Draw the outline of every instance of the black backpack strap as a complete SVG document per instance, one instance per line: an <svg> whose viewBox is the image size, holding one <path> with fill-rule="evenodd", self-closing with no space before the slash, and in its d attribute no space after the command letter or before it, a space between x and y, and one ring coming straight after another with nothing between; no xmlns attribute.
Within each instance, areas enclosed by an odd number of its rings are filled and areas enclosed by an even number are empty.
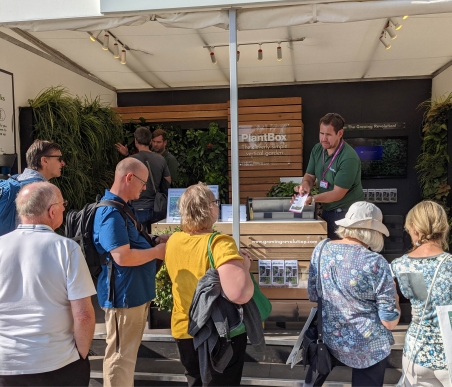
<svg viewBox="0 0 452 387"><path fill-rule="evenodd" d="M142 235L151 246L151 247L155 247L156 243L155 244L155 239L150 236L146 231L143 225L139 222L134 214L128 206L116 201L112 200L101 200L97 205L97 207L103 207L108 206L116 208L120 212L127 224L127 216L131 220L135 227Z"/></svg>

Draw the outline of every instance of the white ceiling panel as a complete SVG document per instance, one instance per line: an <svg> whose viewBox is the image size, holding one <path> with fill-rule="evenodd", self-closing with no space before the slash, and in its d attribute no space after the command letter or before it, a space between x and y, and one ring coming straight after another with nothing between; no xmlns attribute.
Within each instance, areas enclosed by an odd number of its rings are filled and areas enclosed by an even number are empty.
<svg viewBox="0 0 452 387"><path fill-rule="evenodd" d="M237 32L241 59L238 63L238 77L240 85L265 84L370 78L428 76L452 60L452 14L443 14L411 17L403 21L403 26L395 40L391 41L392 48L387 51L378 39L387 19L342 23L317 23L291 27ZM211 63L209 51L204 45L228 45L230 32L213 27L197 30L167 28L156 22L149 22L139 26L119 27L110 32L131 49L127 53L127 62L124 66L108 51L103 51L99 42L91 42L86 32L61 31L31 33L37 38L89 71L100 79L118 89L134 89L225 86L229 84L229 47L216 47L214 51L217 59L216 66ZM264 43L282 41L283 60L279 62L275 59L277 43ZM263 43L263 61L257 61L258 43ZM305 37L303 42L284 42L284 41ZM17 37L11 30L1 29L1 31ZM114 40L111 36L109 48L113 49ZM99 38L104 38L101 32Z"/></svg>

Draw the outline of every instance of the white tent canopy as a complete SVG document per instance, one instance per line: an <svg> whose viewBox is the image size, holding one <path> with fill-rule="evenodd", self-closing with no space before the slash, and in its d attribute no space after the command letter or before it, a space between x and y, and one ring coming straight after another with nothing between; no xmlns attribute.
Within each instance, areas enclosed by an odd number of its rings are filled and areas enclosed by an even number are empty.
<svg viewBox="0 0 452 387"><path fill-rule="evenodd" d="M237 31L254 30L294 26L310 23L342 23L383 19L408 15L413 16L446 13L452 12L452 0L427 0L423 1L391 0L379 0L381 1L344 2L330 1L322 3L314 2L310 4L286 5L260 7L256 5L252 8L237 9ZM167 27L177 28L198 29L210 27L229 28L228 10L201 11L197 9L190 12L155 13L151 10L125 14L103 16L94 11L92 16L87 15L75 18L70 18L12 21L6 18L0 18L0 26L11 28L19 28L23 30L37 32L62 30L81 31L97 31L117 28L123 26L135 26L152 21L157 21Z"/></svg>

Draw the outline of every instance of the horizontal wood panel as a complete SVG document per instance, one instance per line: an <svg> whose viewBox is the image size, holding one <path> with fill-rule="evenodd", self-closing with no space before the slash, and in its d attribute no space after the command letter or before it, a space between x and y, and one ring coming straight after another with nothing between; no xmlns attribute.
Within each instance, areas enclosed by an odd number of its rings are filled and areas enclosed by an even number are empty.
<svg viewBox="0 0 452 387"><path fill-rule="evenodd" d="M257 121L255 120L264 121L273 121L296 120L301 120L301 113L270 113L268 114L260 113L258 114L244 114L239 116L238 120L241 124L247 121Z"/></svg>
<svg viewBox="0 0 452 387"><path fill-rule="evenodd" d="M240 179L244 178L253 177L265 176L270 177L272 176L277 177L294 177L303 176L303 172L301 168L297 171L298 170L244 170L239 172ZM231 178L231 173L229 168L228 176Z"/></svg>
<svg viewBox="0 0 452 387"><path fill-rule="evenodd" d="M272 311L267 321L285 321L289 322L294 321L305 321L309 315L311 308L316 306L318 304L313 303L308 300L276 300L272 302Z"/></svg>
<svg viewBox="0 0 452 387"><path fill-rule="evenodd" d="M240 239L241 243L249 247L281 248L294 247L308 247L312 248L316 246L324 237L320 235L280 235L276 236L270 235L262 236L264 235L254 235L252 236L241 236Z"/></svg>
<svg viewBox="0 0 452 387"><path fill-rule="evenodd" d="M279 125L299 127L303 127L303 125L301 119L291 120L274 120L273 122L265 121L260 119L256 119L258 120L252 121L242 122L240 119L238 123L239 127L244 126L242 127L246 127L250 125L258 126L273 125ZM230 122L228 119L228 128L231 128Z"/></svg>
<svg viewBox="0 0 452 387"><path fill-rule="evenodd" d="M288 97L286 98L271 98L249 99L244 99L238 100L238 107L253 106L277 105L283 105L302 104L302 97ZM227 103L230 104L230 102Z"/></svg>
<svg viewBox="0 0 452 387"><path fill-rule="evenodd" d="M255 260L262 259L275 259L292 260L294 259L306 262L310 261L311 257L314 247L305 247L301 248L297 247L289 248L282 248L280 249L276 248L254 247L247 247L246 250ZM322 234L314 234L322 237L320 238L325 238L325 236L322 232ZM304 234L306 235L306 231Z"/></svg>
<svg viewBox="0 0 452 387"><path fill-rule="evenodd" d="M282 288L274 287L260 287L260 289L264 295L265 295L271 300L283 300L287 299L300 300L308 300L307 288L296 288L280 287Z"/></svg>
<svg viewBox="0 0 452 387"><path fill-rule="evenodd" d="M144 113L167 112L197 111L216 110L223 110L227 111L229 107L229 103L219 103L217 104L204 104L182 105L174 105L152 106L141 106L121 107L113 108L116 112L121 114L126 113Z"/></svg>
<svg viewBox="0 0 452 387"><path fill-rule="evenodd" d="M238 107L239 121L241 115L244 114L277 113L292 112L301 113L302 109L301 110L301 105L281 105L277 106L273 105L264 105L266 106L250 107ZM230 114L230 107L228 111Z"/></svg>
<svg viewBox="0 0 452 387"><path fill-rule="evenodd" d="M294 236L301 235L305 236L310 234L312 238L322 239L325 238L326 232L326 222L315 220L298 220L279 222L252 220L254 221L240 222L240 235L267 235L271 236L275 235ZM215 229L225 234L232 235L232 222L217 222L215 225ZM288 245L283 251L296 253L297 250L312 249L316 246L297 246L291 249ZM159 226L171 225L174 229L175 223L159 223ZM252 247L263 249L263 246L256 246L254 243Z"/></svg>
<svg viewBox="0 0 452 387"><path fill-rule="evenodd" d="M251 177L244 179L240 179L239 182L240 185L245 184L243 185L258 184L270 184L274 185L279 183L280 181L279 177L271 177L265 176L263 177Z"/></svg>
<svg viewBox="0 0 452 387"><path fill-rule="evenodd" d="M252 155L248 156L240 156L239 161L240 165L244 165L257 163L263 163L265 166L265 163L292 163L296 162L301 163L302 161L302 155L288 155L282 150L280 151L274 150L272 151L266 151L262 153L262 155L260 151L247 151ZM230 164L231 158L229 155L228 160ZM267 157L266 154L270 154ZM255 165L261 165L257 164Z"/></svg>
<svg viewBox="0 0 452 387"><path fill-rule="evenodd" d="M280 149L282 150L276 149L270 149L262 150L264 155L267 152L284 151L284 155L301 155L302 150L301 147L295 147L291 149ZM239 149L239 157L244 157L248 156L250 152L256 151L258 150L249 150ZM228 156L230 159L232 151L229 148L228 151Z"/></svg>
<svg viewBox="0 0 452 387"><path fill-rule="evenodd" d="M249 192L268 192L270 189L274 184L272 183L249 184L245 183L240 183L240 191L244 193Z"/></svg>
<svg viewBox="0 0 452 387"><path fill-rule="evenodd" d="M239 145L243 145L254 144L260 146L264 146L268 144L269 143L273 143L283 145L289 142L294 141L302 141L303 136L302 133L298 132L298 133L291 134L287 134L284 141L255 141L250 142L246 141L241 141L240 140ZM230 143L231 139L231 135L229 134L228 134L228 140Z"/></svg>
<svg viewBox="0 0 452 387"><path fill-rule="evenodd" d="M278 142L266 143L249 143L239 142L239 150L266 150L268 151L286 149L298 149L300 153L302 151L303 141L301 140L299 141L287 141L282 143ZM231 148L228 149L231 150Z"/></svg>
<svg viewBox="0 0 452 387"><path fill-rule="evenodd" d="M148 120L173 120L180 119L189 120L206 119L217 118L221 117L223 119L227 118L227 112L222 110L215 110L213 111L198 111L176 112L165 112L143 113L129 113L121 114L122 120L137 119L142 117Z"/></svg>
<svg viewBox="0 0 452 387"><path fill-rule="evenodd" d="M297 134L302 133L302 128L293 126L281 125L240 125L239 130L240 134L249 134L260 135L259 131L266 133L271 132L277 134ZM231 130L229 127L228 131L228 135L231 135Z"/></svg>
<svg viewBox="0 0 452 387"><path fill-rule="evenodd" d="M302 167L302 163L296 163L286 164L276 163L273 165L268 165L246 166L240 166L239 169L241 171L246 171L263 169L270 170L296 170L301 171ZM286 176L288 175L280 175L282 176ZM290 175L288 176L293 176L294 175Z"/></svg>

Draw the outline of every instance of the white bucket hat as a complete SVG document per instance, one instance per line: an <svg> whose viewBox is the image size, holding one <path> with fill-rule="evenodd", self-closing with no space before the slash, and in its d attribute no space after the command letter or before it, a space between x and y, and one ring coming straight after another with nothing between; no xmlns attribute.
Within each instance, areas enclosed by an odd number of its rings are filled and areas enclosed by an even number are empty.
<svg viewBox="0 0 452 387"><path fill-rule="evenodd" d="M350 228L358 228L378 231L388 237L389 236L389 232L386 226L382 223L383 217L381 210L372 203L361 201L362 202L357 202L351 205L344 218L335 222L339 226Z"/></svg>

